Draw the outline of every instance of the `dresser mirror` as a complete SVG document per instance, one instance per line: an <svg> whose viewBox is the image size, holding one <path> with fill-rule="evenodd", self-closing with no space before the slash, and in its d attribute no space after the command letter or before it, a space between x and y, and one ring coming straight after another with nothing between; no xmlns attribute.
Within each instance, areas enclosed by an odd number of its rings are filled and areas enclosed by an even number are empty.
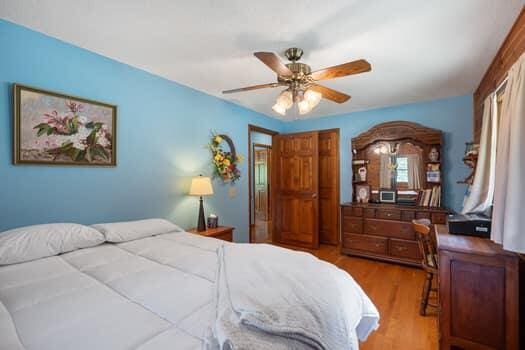
<svg viewBox="0 0 525 350"><path fill-rule="evenodd" d="M372 191L376 191L380 189L410 190L419 190L424 188L425 176L425 169L423 149L419 146L409 141L393 142L389 142L379 141L366 148L366 157L368 161L368 168L367 173L369 177L367 181Z"/></svg>
<svg viewBox="0 0 525 350"><path fill-rule="evenodd" d="M407 201L400 204L419 204L418 200L422 193L430 191L434 199L430 198L428 205L421 201L424 206L439 206L441 191L441 155L442 135L441 131L410 122L397 121L380 124L352 139L352 150L353 156L352 169L353 173L352 178L355 202L360 202L361 198L356 193L365 186L369 188L370 192L369 201L378 201L380 190L393 190L397 192L400 202Z"/></svg>

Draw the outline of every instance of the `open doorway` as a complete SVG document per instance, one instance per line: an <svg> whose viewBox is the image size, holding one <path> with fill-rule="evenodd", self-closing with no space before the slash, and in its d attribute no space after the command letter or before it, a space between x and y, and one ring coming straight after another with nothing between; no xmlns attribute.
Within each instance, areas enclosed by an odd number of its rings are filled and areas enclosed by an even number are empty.
<svg viewBox="0 0 525 350"><path fill-rule="evenodd" d="M254 191L254 212L255 234L254 241L257 243L264 243L271 242L271 194L270 190L271 174L271 145L257 144L253 144L254 163L253 173Z"/></svg>
<svg viewBox="0 0 525 350"><path fill-rule="evenodd" d="M271 242L272 236L272 203L271 188L272 184L271 173L272 166L271 162L272 156L272 138L277 132L252 125L248 125L249 165L249 195L250 243L266 243Z"/></svg>

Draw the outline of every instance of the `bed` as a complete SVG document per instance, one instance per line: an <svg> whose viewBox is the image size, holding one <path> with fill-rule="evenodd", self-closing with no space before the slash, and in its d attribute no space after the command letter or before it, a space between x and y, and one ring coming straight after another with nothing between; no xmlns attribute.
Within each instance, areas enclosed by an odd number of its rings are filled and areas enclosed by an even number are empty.
<svg viewBox="0 0 525 350"><path fill-rule="evenodd" d="M306 254L297 256L291 251L260 244L255 250L250 245L230 243L185 232L179 228L165 223L163 229L149 228L150 223L129 222L119 228L117 236L111 243L103 227L98 229L103 235L80 249L53 238L41 245L46 238L40 235L38 258L30 257L17 258L36 235L21 240L17 232L4 236L18 241L2 251L2 233L0 233L0 256L15 257L15 263L4 263L0 268L0 349L224 349L263 348L273 343L272 348L326 348L331 343L324 338L331 330L321 330L319 343L306 341L290 326L282 333L272 334L275 328L254 332L253 323L246 328L230 318L237 313L230 311L226 324L220 321L225 318L221 301L239 301L247 310L256 296L259 310L269 309L271 315L276 310L285 310L277 292L290 294L290 290L272 287L259 297L257 292L289 276L248 263L238 264L235 259L251 259L245 257L268 257L275 262L281 255L291 259L289 265L292 270L295 258L298 265L312 264L310 270L326 264ZM330 289L334 294L322 297L349 296L347 312L343 315L345 327L352 329L342 337L347 349L358 349L358 339L365 339L378 325L379 315L371 302L348 274L339 280L351 288L346 291L343 286L333 285ZM315 296L303 295L312 291L298 295L299 304L304 304L309 313ZM342 305L327 305L314 312L336 312ZM293 325L295 315L288 313L285 326ZM127 234L126 228L139 226L139 233ZM267 280L254 290L250 290L250 284ZM219 272L227 267L231 271L230 276ZM228 284L226 289L219 288L221 279ZM73 234L69 233L59 239L69 239ZM242 345L248 339L253 345ZM241 328L231 329L231 323ZM57 230L49 227L48 232ZM289 287L297 289L297 284Z"/></svg>

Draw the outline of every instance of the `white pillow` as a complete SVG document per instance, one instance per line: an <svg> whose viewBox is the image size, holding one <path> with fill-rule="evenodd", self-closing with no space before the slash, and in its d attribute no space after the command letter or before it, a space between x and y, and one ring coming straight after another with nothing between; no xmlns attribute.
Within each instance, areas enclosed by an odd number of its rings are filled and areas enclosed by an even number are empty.
<svg viewBox="0 0 525 350"><path fill-rule="evenodd" d="M18 263L56 255L62 253L98 245L104 242L104 236L99 232L92 228L83 225L70 223L57 223L55 224L48 224L28 226L10 230L0 233L0 265L4 265Z"/></svg>
<svg viewBox="0 0 525 350"><path fill-rule="evenodd" d="M168 220L155 218L154 219L109 223L105 223L92 225L92 227L98 230L104 234L106 241L116 243L129 241L151 236L172 232L180 232L185 231Z"/></svg>

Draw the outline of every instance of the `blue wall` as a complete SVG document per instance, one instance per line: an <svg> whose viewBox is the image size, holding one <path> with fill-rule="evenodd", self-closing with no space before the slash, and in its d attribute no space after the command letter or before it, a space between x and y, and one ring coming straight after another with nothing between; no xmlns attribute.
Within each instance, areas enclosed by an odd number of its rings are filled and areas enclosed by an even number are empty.
<svg viewBox="0 0 525 350"><path fill-rule="evenodd" d="M444 132L444 167L445 188L444 205L457 211L461 209L466 186L457 184L456 181L464 179L468 174L468 170L461 161L465 148L465 142L470 141L472 136L472 124L473 108L472 95L463 96L365 111L308 120L290 122L285 125L285 132L291 132L321 129L340 128L341 187L341 201L351 201L351 157L350 144L351 138L379 123L397 120L405 120L419 123L429 127L440 129Z"/></svg>
<svg viewBox="0 0 525 350"><path fill-rule="evenodd" d="M8 22L0 20L0 165L0 230L26 225L50 222L70 222L91 223L154 217L166 217L185 227L195 226L197 212L197 199L186 195L191 177L199 173L210 174L209 153L205 147L212 129L230 135L236 144L237 151L246 156L248 149L247 124L253 124L281 132L341 127L341 200L350 200L350 139L375 124L390 120L409 120L445 130L446 204L459 210L465 189L454 182L464 177L468 170L460 163L465 143L471 136L472 105L471 96L467 96L304 121L285 123L118 62ZM118 105L118 165L114 168L99 168L36 166L13 166L11 161L12 103L11 85L15 82ZM221 223L236 226L235 240L248 241L248 168L245 161L241 166L242 178L233 188L238 192L231 197L230 187L214 181L215 195L205 199L206 213L215 212L220 216Z"/></svg>
<svg viewBox="0 0 525 350"><path fill-rule="evenodd" d="M167 217L184 227L196 226L198 199L186 195L191 177L200 173L211 174L209 151L205 148L212 130L230 135L235 142L237 150L247 158L248 142L247 127L249 123L279 131L284 124L279 121L104 57L8 22L0 20L0 174L0 230L26 225L49 222L68 222L91 223L153 217ZM11 162L11 119L11 84L15 82L118 105L117 168L97 168L37 166L13 166ZM214 181L215 195L205 199L207 213L218 213L221 223L236 226L235 239L241 241L248 241L248 188L247 165L245 160L241 167L243 177L234 187L238 194L230 198L229 187Z"/></svg>

